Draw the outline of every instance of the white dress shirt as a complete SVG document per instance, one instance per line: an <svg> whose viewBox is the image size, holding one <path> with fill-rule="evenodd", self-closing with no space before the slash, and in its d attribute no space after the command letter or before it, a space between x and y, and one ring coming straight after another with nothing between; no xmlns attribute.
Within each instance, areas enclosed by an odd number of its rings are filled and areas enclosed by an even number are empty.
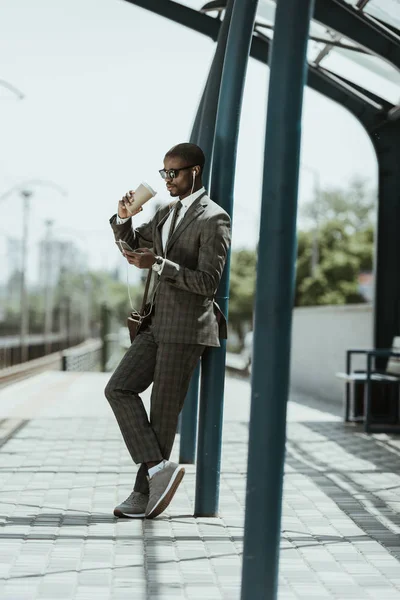
<svg viewBox="0 0 400 600"><path fill-rule="evenodd" d="M176 221L175 230L183 219L187 211L196 199L202 195L205 190L204 186L201 189L181 200L182 206ZM166 241L167 242L173 217L173 208L162 228L162 247L165 252Z"/></svg>
<svg viewBox="0 0 400 600"><path fill-rule="evenodd" d="M194 201L198 198L204 193L205 189L203 186L202 188L192 194L181 200L182 206L176 221L175 228L176 229L181 221L182 221L187 211ZM172 207L169 215L162 228L162 247L165 253L165 248L168 238L172 220L173 216L173 207ZM128 217L124 219L119 217L117 212L117 224L122 224L132 217ZM160 267L158 264L154 270L160 275L162 271L164 264Z"/></svg>

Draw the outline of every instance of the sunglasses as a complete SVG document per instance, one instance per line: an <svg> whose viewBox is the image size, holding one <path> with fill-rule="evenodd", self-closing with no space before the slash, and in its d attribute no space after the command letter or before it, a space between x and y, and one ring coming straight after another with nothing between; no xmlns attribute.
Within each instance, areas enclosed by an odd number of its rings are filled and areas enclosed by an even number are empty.
<svg viewBox="0 0 400 600"><path fill-rule="evenodd" d="M176 169L167 169L169 170L163 169L159 170L159 172L161 176L164 180L169 179L173 179L177 177L180 171L186 170L194 167L198 165L191 165L182 168Z"/></svg>

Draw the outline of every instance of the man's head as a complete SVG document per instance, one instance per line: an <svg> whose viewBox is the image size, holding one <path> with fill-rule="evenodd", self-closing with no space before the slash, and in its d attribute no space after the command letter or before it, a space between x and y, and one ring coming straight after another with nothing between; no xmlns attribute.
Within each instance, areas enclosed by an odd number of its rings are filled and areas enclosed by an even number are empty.
<svg viewBox="0 0 400 600"><path fill-rule="evenodd" d="M168 151L164 158L164 168L159 172L165 180L167 188L171 196L183 198L189 195L192 190L196 191L202 187L202 173L205 162L205 157L201 148L194 144L188 143L183 143L175 146Z"/></svg>

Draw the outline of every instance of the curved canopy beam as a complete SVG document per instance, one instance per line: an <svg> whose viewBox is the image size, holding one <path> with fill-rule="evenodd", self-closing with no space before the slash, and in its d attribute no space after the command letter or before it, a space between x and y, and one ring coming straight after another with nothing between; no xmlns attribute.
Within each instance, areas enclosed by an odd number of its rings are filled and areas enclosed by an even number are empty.
<svg viewBox="0 0 400 600"><path fill-rule="evenodd" d="M350 5L343 0L315 0L315 4L313 20L318 22L352 40L360 46L366 49L389 62L400 70L400 38L396 33L396 28L380 23L377 19L371 18L360 10ZM217 5L219 10L226 4L226 0L220 0L217 2L211 2L203 8L210 10L212 5Z"/></svg>
<svg viewBox="0 0 400 600"><path fill-rule="evenodd" d="M340 33L373 53L389 62L400 70L400 39L396 35L385 28L380 26L375 20L371 19L359 10L354 8L342 0L316 0L313 19Z"/></svg>
<svg viewBox="0 0 400 600"><path fill-rule="evenodd" d="M307 85L313 89L345 107L361 122L368 131L373 130L388 119L388 113L393 106L362 88L347 81L319 67L308 65L308 72ZM165 17L213 39L217 40L221 21L171 0L124 0L130 3ZM255 34L252 40L250 55L257 60L265 64L269 62L269 39ZM336 5L337 10L341 12L343 22L347 13L344 14L341 0L317 0L315 5ZM360 13L359 16L364 23L359 28L365 33L364 27L377 27ZM339 20L336 13L329 26L339 26ZM389 50L393 47L389 45L384 47ZM348 32L340 32L347 36ZM220 4L226 1L221 0ZM397 49L400 51L400 44Z"/></svg>

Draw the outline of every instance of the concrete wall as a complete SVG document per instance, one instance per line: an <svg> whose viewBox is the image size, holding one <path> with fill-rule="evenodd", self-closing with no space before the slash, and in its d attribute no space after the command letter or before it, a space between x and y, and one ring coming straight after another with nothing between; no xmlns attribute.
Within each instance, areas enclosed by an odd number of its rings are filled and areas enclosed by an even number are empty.
<svg viewBox="0 0 400 600"><path fill-rule="evenodd" d="M373 333L372 305L360 305L311 307L297 308L293 312L291 383L293 389L317 398L321 398L338 403L342 403L344 386L343 382L335 377L335 373L339 371L345 371L345 350L352 348L367 348L372 347ZM355 363L355 366L362 366L362 363Z"/></svg>

